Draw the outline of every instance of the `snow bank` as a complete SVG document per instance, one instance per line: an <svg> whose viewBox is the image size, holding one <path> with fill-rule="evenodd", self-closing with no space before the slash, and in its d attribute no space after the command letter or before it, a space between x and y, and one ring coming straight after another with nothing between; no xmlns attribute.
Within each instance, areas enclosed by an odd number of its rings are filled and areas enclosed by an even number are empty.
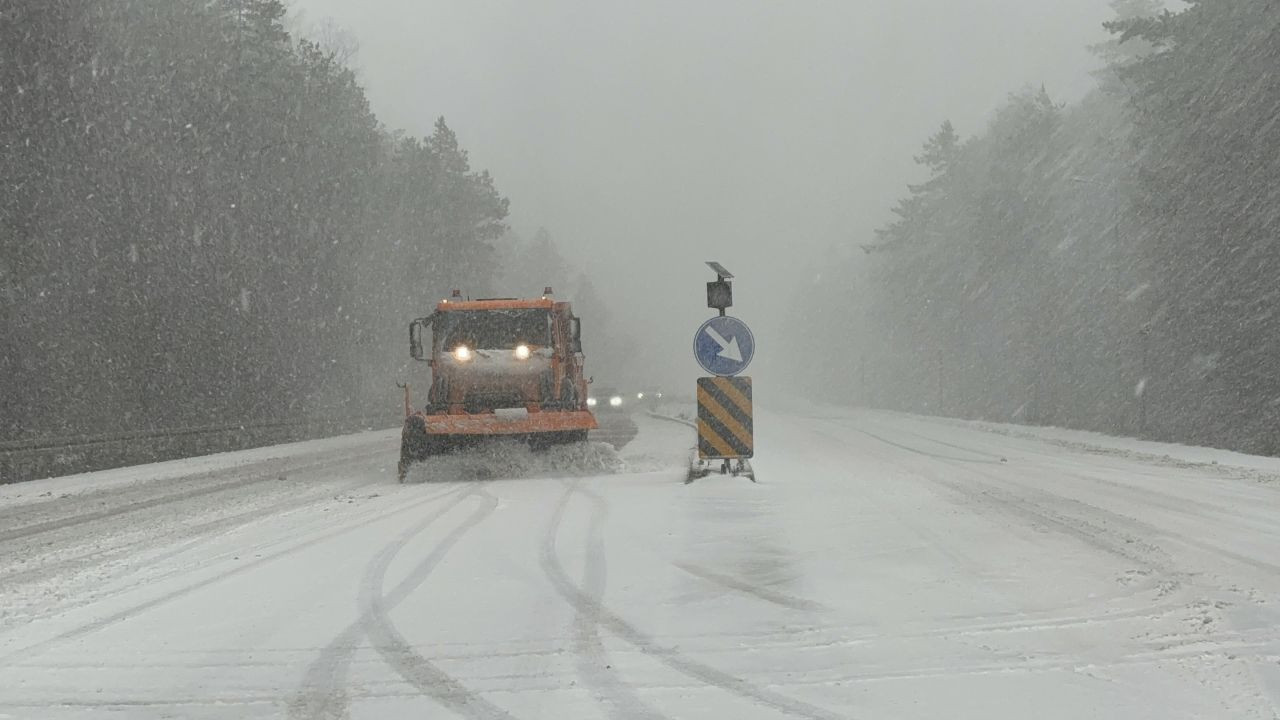
<svg viewBox="0 0 1280 720"><path fill-rule="evenodd" d="M1141 440L1133 438L1111 436L1095 432L1052 427L1026 426L942 418L927 418L937 423L956 425L1017 438L1038 440L1061 447L1095 454L1112 455L1181 467L1205 467L1224 466L1242 470L1254 479L1269 481L1280 479L1280 458L1254 455L1214 448Z"/></svg>
<svg viewBox="0 0 1280 720"><path fill-rule="evenodd" d="M323 452L353 450L399 440L400 429L396 428L263 447L76 474L4 485L0 485L0 507L9 507L47 500L52 497L65 497L118 488L134 484L172 480L207 473L223 471L271 461L304 458Z"/></svg>
<svg viewBox="0 0 1280 720"><path fill-rule="evenodd" d="M771 403L771 408L810 417L874 418L883 421L905 420L922 421L942 426L959 427L1022 440L1033 440L1076 451L1099 455L1109 455L1174 467L1230 468L1252 479L1265 482L1280 480L1280 458L1254 455L1221 449L1112 436L1096 432L1053 427L1020 425L933 416L925 416L888 410L842 407L792 399L784 403Z"/></svg>

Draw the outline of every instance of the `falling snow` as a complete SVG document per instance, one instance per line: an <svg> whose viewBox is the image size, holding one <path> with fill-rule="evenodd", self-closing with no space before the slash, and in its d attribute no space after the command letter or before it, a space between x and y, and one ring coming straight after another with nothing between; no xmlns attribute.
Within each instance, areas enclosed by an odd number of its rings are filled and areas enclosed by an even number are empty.
<svg viewBox="0 0 1280 720"><path fill-rule="evenodd" d="M5 0L0 20L0 489L0 548L0 717L396 717L440 711L483 717L1273 717L1280 704L1280 568L1276 564L1280 438L1280 4L1274 0L740 3L452 3L370 0ZM587 377L627 401L587 437L545 454L517 442L424 458L408 484L395 483L396 445L406 410L456 391L472 407L476 390L433 381L430 365L408 358L407 328L443 298L540 297L546 288L581 316ZM684 483L693 437L691 334L704 318L708 259L737 272L735 313L753 326L762 352L752 365L757 483L726 473ZM540 347L490 366L549 386L561 351ZM514 390L490 410L534 414ZM653 386L667 387L669 406L638 401Z"/></svg>

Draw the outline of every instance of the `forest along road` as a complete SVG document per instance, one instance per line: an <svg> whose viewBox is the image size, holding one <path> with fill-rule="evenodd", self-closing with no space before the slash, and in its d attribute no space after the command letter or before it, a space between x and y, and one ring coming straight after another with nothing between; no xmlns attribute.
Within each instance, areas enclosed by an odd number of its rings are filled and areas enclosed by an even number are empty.
<svg viewBox="0 0 1280 720"><path fill-rule="evenodd" d="M1060 432L979 426L890 414L822 409L758 414L758 484L716 474L685 486L683 464L693 440L689 427L641 415L604 433L622 446L561 455L562 468L531 460L522 479L505 479L515 463L437 466L426 483L395 483L397 432L383 432L0 487L0 718L261 718L1028 718L1275 718L1280 699L1280 461Z"/></svg>

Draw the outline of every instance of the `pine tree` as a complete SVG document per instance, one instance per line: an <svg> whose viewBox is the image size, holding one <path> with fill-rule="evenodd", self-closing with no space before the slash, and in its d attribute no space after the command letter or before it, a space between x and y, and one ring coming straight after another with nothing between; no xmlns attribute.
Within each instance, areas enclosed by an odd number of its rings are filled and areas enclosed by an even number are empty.
<svg viewBox="0 0 1280 720"><path fill-rule="evenodd" d="M1154 51L1157 46L1150 40L1140 37L1113 37L1105 41L1088 46L1090 51L1105 62L1107 66L1100 74L1105 78L1113 78L1115 70L1126 66ZM1110 28L1152 22L1163 15L1166 11L1163 0L1112 0L1109 4L1115 17L1103 26Z"/></svg>
<svg viewBox="0 0 1280 720"><path fill-rule="evenodd" d="M1280 257L1273 241L1280 228L1275 187L1280 187L1280 159L1263 149L1280 146L1280 127L1274 120L1280 96L1280 6L1266 0L1193 1L1180 13L1114 23L1110 28L1123 39L1139 38L1163 49L1121 69L1119 75L1134 86L1133 110L1141 176L1137 206L1146 239L1144 248L1156 271L1150 399L1153 422L1160 431L1201 442L1226 443L1262 452L1280 451L1273 428L1280 417L1274 398L1280 397L1280 369L1273 360L1280 351L1280 320L1269 310Z"/></svg>

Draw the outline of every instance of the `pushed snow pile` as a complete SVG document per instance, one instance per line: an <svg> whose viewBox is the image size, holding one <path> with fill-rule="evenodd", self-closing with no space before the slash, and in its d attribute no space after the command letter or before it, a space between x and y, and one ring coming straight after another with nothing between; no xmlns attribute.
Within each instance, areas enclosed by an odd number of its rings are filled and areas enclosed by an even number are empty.
<svg viewBox="0 0 1280 720"><path fill-rule="evenodd" d="M688 403L682 402L665 402L657 405L650 411L654 414L668 418L672 418L687 421L693 421L696 417L695 408Z"/></svg>
<svg viewBox="0 0 1280 720"><path fill-rule="evenodd" d="M493 442L480 447L463 449L428 459L411 467L405 481L411 483L470 480L507 479L539 477L585 476L622 473L626 468L614 447L604 442L590 442L561 445L535 451L522 442Z"/></svg>

